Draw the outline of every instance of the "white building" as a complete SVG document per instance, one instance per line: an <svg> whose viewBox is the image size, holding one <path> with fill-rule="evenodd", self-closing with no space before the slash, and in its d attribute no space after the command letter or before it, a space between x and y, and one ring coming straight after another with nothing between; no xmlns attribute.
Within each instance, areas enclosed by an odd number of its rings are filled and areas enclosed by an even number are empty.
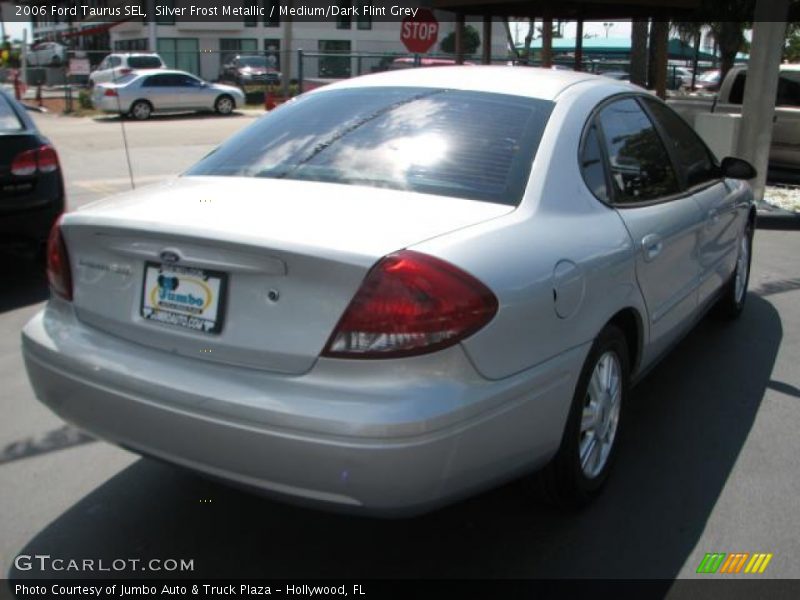
<svg viewBox="0 0 800 600"><path fill-rule="evenodd" d="M33 39L57 39L65 35L69 36L70 44L81 49L113 51L156 50L170 66L195 73L206 79L216 79L227 57L240 53L272 53L284 72L289 68L289 79L299 77L298 50L308 54L302 62L303 77L339 77L367 73L379 65L384 54L409 54L400 39L401 22L382 21L361 17L312 22L303 20L271 19L267 16L247 18L237 21L197 22L159 16L155 24L136 19L112 23L88 22L71 23L43 21L33 22ZM493 23L491 56L500 60L507 58L507 40L503 23L497 20ZM439 43L456 28L453 14L436 11L440 26L437 43L428 54L441 54ZM482 35L482 24L479 18L466 21ZM317 57L313 54L350 53L351 57ZM281 61L280 55L289 53L289 66ZM102 56L99 52L91 57L94 64L98 63ZM478 62L481 51L479 47L476 56L467 59ZM90 33L85 36L78 34L82 29Z"/></svg>
<svg viewBox="0 0 800 600"><path fill-rule="evenodd" d="M258 19L239 22L163 22L152 26L146 23L133 21L120 24L110 29L110 43L114 50L145 50L150 44L150 28L155 27L155 49L169 65L195 73L207 79L215 79L227 57L238 53L276 53L290 52L291 56L290 78L296 78L299 72L298 49L310 55L303 60L303 77L327 76L336 77L367 73L381 62L381 54L408 54L400 38L400 23L355 18L335 21L316 22ZM492 42L492 56L501 59L507 57L507 40L502 22L496 22L493 27ZM455 29L455 22L440 19L439 42ZM313 55L332 53L362 55L359 57L314 57ZM480 32L483 27L479 20L471 24ZM437 44L429 53L441 53ZM449 14L443 12L442 17L453 19Z"/></svg>

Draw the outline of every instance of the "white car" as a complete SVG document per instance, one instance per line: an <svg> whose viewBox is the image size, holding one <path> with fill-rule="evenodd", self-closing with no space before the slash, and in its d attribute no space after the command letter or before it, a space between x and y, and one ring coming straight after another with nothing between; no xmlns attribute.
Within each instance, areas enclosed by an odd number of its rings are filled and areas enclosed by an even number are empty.
<svg viewBox="0 0 800 600"><path fill-rule="evenodd" d="M89 76L89 82L91 87L99 83L114 82L126 75L136 70L147 69L159 69L166 68L166 65L160 56L154 53L115 53L107 56Z"/></svg>
<svg viewBox="0 0 800 600"><path fill-rule="evenodd" d="M126 74L115 83L102 83L95 86L92 98L93 104L96 108L105 112L131 116L138 120L146 120L155 112L214 111L223 115L230 114L235 108L245 106L245 94L237 87L207 82L187 72L162 69L155 69Z"/></svg>
<svg viewBox="0 0 800 600"><path fill-rule="evenodd" d="M32 45L27 54L27 60L28 66L55 66L63 64L66 59L66 47L55 42L40 42Z"/></svg>

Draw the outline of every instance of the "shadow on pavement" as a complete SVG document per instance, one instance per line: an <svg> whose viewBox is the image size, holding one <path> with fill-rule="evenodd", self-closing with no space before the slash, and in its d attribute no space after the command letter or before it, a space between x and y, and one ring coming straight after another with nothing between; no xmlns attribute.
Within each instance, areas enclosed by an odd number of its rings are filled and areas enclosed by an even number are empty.
<svg viewBox="0 0 800 600"><path fill-rule="evenodd" d="M60 428L35 436L30 436L7 445L0 450L0 465L11 462L73 447L79 445L96 441L96 439L68 425L64 425Z"/></svg>
<svg viewBox="0 0 800 600"><path fill-rule="evenodd" d="M408 520L384 521L335 515L287 506L216 484L155 462L141 459L97 488L43 529L19 553L69 557L193 558L196 577L536 577L674 578L695 547L751 429L768 384L783 332L778 312L765 300L751 293L745 314L735 324L704 320L635 390L614 475L597 503L580 513L568 513L533 503L527 481L519 481L423 517ZM77 576L81 574L23 572L12 569L8 577Z"/></svg>
<svg viewBox="0 0 800 600"><path fill-rule="evenodd" d="M48 298L49 292L45 270L44 261L35 259L31 254L3 249L0 253L0 296L0 314L5 312L44 301Z"/></svg>

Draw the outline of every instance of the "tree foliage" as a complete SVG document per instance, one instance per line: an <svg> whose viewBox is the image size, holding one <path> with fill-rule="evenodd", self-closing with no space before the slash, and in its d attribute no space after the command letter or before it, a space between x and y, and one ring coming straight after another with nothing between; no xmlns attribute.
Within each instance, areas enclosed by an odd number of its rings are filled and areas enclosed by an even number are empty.
<svg viewBox="0 0 800 600"><path fill-rule="evenodd" d="M470 25L466 25L464 29L463 45L465 54L473 54L477 51L481 44L480 35L477 29ZM440 42L440 50L445 53L451 54L455 54L455 32L451 32Z"/></svg>
<svg viewBox="0 0 800 600"><path fill-rule="evenodd" d="M787 36L784 51L784 60L794 63L800 62L800 22L788 23Z"/></svg>
<svg viewBox="0 0 800 600"><path fill-rule="evenodd" d="M510 51L514 56L518 64L528 64L531 57L531 46L535 30L535 23L534 19L527 19L528 29L524 41L524 45L522 49L517 48L512 34L510 28L509 19L504 16L503 21Z"/></svg>

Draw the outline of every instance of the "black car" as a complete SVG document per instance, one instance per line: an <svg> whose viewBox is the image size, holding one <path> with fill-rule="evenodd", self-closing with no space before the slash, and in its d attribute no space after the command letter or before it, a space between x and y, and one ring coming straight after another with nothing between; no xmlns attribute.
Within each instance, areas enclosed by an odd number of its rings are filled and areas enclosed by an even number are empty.
<svg viewBox="0 0 800 600"><path fill-rule="evenodd" d="M27 245L38 250L43 249L52 225L65 208L65 194L62 174L57 153L48 139L41 134L23 106L5 91L0 88L0 245Z"/></svg>
<svg viewBox="0 0 800 600"><path fill-rule="evenodd" d="M220 81L233 83L241 88L247 93L255 91L263 91L266 84L280 84L280 73L277 69L274 56L251 55L247 56L236 55L223 65L220 75Z"/></svg>

